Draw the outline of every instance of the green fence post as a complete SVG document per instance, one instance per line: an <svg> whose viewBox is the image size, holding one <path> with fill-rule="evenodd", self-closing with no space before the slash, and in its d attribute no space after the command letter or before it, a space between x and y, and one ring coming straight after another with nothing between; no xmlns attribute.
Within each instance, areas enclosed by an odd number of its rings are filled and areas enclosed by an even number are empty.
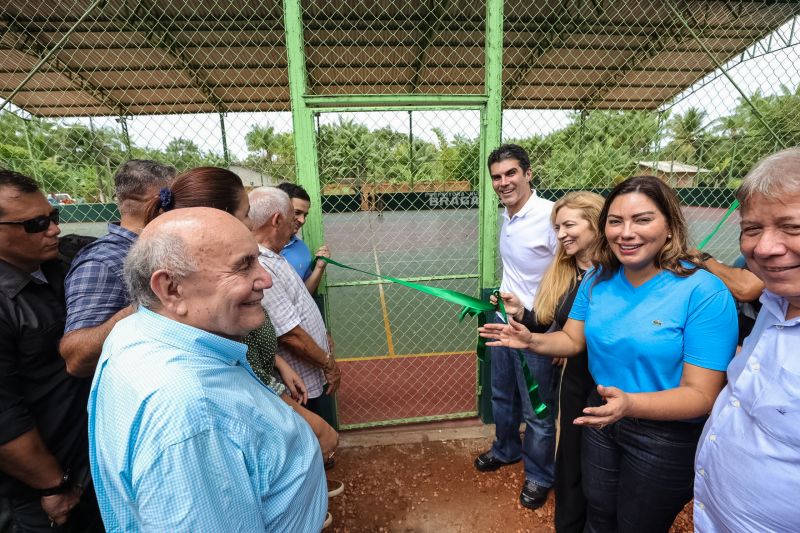
<svg viewBox="0 0 800 533"><path fill-rule="evenodd" d="M498 202L492 186L486 163L489 153L500 144L502 124L502 69L503 47L503 0L487 0L486 8L485 75L485 87L488 99L481 113L479 204L480 208L479 215L479 270L481 295L486 298L496 283L497 230ZM489 359L479 363L478 374L478 410L481 420L487 423L493 422L491 406L491 380Z"/></svg>
<svg viewBox="0 0 800 533"><path fill-rule="evenodd" d="M324 241L320 187L313 111L307 106L305 101L307 84L303 32L301 0L284 0L284 15L289 84L293 127L297 183L303 187L312 199L308 220L303 228L303 237L313 253ZM336 403L332 396L324 395L321 416L330 424L338 430L338 421ZM327 291L326 280L324 276L318 290L318 297L322 300L320 306L323 313L326 306L325 295Z"/></svg>

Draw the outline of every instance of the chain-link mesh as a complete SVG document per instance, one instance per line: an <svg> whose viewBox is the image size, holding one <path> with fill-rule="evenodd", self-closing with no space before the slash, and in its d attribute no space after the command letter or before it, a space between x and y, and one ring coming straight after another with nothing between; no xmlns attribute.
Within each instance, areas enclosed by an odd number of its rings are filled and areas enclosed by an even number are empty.
<svg viewBox="0 0 800 533"><path fill-rule="evenodd" d="M480 94L484 92L484 34L485 2L458 0L419 1L415 0L376 1L370 0L303 0L304 31L307 55L309 92L318 95L341 94L402 94L409 93Z"/></svg>
<svg viewBox="0 0 800 533"><path fill-rule="evenodd" d="M778 148L800 144L800 28L797 2L628 1L505 1L501 139L520 143L531 153L536 191L551 199L578 188L604 192L629 175L654 173L679 190L696 244L714 228L733 199L732 191L755 161ZM283 2L253 0L167 3L150 0L66 1L10 0L0 10L0 96L8 97L33 73L0 114L0 164L35 177L54 203L62 204L63 232L100 235L118 214L113 201L113 173L120 163L131 157L158 159L182 170L203 164L232 167L249 186L297 180ZM335 259L363 269L475 294L478 288L478 184L480 169L480 114L475 110L319 112L314 119L318 166L324 235ZM344 427L470 415L476 413L474 324L457 322L451 306L360 274L329 267L327 313L344 374L338 409ZM307 97L347 95L483 95L491 90L485 79L486 3L461 0L406 1L302 0L300 6ZM737 258L737 216L735 212L705 248L724 262Z"/></svg>
<svg viewBox="0 0 800 533"><path fill-rule="evenodd" d="M294 178L294 156L290 116L289 110L282 4L278 2L167 3L111 0L90 10L92 2L71 0L56 3L31 0L4 4L0 21L0 93L8 95L40 59L45 62L0 116L0 156L4 166L35 176L52 202L61 204L63 231L96 234L105 233L105 222L119 216L113 198L113 173L122 162L131 158L157 159L175 166L179 171L202 165L231 166L251 186Z"/></svg>
<svg viewBox="0 0 800 533"><path fill-rule="evenodd" d="M506 2L505 38L516 46L505 52L503 140L521 143L531 154L535 188L548 198L558 198L565 190L584 189L604 192L624 178L634 175L657 175L678 190L696 245L714 229L733 200L733 191L756 161L777 149L800 144L800 25L798 4L771 5L766 3L666 2L568 2L569 8L556 15L522 2ZM738 257L738 216L735 212L704 249L728 264Z"/></svg>
<svg viewBox="0 0 800 533"><path fill-rule="evenodd" d="M337 258L359 269L473 294L478 293L478 218L476 186L478 159L479 112L324 113L316 123L320 177L323 187L324 229L327 243ZM455 306L399 286L377 283L375 278L352 271L328 268L328 314L344 376L339 403L340 421L346 428L391 420L476 414L475 386L474 321L458 322Z"/></svg>

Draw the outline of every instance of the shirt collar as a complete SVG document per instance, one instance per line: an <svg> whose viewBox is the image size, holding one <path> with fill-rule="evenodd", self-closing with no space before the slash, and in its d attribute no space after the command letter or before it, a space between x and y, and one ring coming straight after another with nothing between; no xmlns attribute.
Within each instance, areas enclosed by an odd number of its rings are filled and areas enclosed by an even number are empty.
<svg viewBox="0 0 800 533"><path fill-rule="evenodd" d="M7 262L0 260L0 292L4 293L10 298L14 298L31 282L39 284L50 283L48 282L43 282L29 274L21 271ZM52 270L48 267L52 262L48 261L39 266L46 279L52 276ZM51 272L51 276L47 276L47 272Z"/></svg>
<svg viewBox="0 0 800 533"><path fill-rule="evenodd" d="M774 323L785 325L794 325L800 323L800 317L797 317L787 320L785 318L788 307L788 302L785 298L765 289L760 297L760 301L765 309L773 316Z"/></svg>
<svg viewBox="0 0 800 533"><path fill-rule="evenodd" d="M531 188L531 196L526 202L524 206L512 217L509 216L507 206L503 212L503 216L506 220L510 220L513 218L523 218L534 209L534 206L538 197L535 190Z"/></svg>
<svg viewBox="0 0 800 533"><path fill-rule="evenodd" d="M288 243L284 246L284 249L288 248L294 244L299 241L299 239L296 234L293 234L290 239Z"/></svg>
<svg viewBox="0 0 800 533"><path fill-rule="evenodd" d="M138 239L138 235L135 233L117 224L113 223L108 223L108 230L109 234L112 234L130 242L133 243Z"/></svg>
<svg viewBox="0 0 800 533"><path fill-rule="evenodd" d="M231 366L246 364L247 346L242 343L181 323L156 313L144 307L140 307L137 312L143 331L156 340L183 351L220 360Z"/></svg>
<svg viewBox="0 0 800 533"><path fill-rule="evenodd" d="M274 259L279 258L283 259L283 256L275 252L271 249L259 243L259 249L260 255L270 258Z"/></svg>

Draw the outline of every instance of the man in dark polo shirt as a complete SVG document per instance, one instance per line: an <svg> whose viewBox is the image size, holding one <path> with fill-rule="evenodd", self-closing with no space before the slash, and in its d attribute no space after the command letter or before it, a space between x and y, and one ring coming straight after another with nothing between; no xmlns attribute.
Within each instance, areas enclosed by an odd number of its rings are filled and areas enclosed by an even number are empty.
<svg viewBox="0 0 800 533"><path fill-rule="evenodd" d="M146 205L154 198L158 197L160 189L169 186L175 175L175 169L150 160L129 160L120 167L115 176L115 192L121 217L119 223L109 223L107 234L81 249L72 262L65 284L67 314L64 335L60 345L61 354L67 364L67 371L72 375L85 377L93 374L106 337L117 322L133 312L122 274L123 262L144 225Z"/></svg>
<svg viewBox="0 0 800 533"><path fill-rule="evenodd" d="M90 380L69 377L58 351L58 343L63 331L65 316L63 285L66 268L58 259L58 209L50 205L33 179L15 172L0 170L0 497L16 531L85 531L102 530L94 494L88 477L87 406Z"/></svg>

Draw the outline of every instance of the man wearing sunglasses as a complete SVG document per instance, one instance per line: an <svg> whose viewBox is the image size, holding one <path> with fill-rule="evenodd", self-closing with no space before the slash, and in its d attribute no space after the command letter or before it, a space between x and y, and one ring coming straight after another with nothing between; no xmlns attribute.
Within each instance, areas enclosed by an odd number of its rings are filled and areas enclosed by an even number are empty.
<svg viewBox="0 0 800 533"><path fill-rule="evenodd" d="M58 351L58 343L63 331L65 316L63 284L67 268L58 259L58 210L50 205L34 180L16 172L0 170L0 498L8 511L15 530L38 531L54 527L58 531L102 530L94 494L88 483L87 403L90 381L69 376Z"/></svg>
<svg viewBox="0 0 800 533"><path fill-rule="evenodd" d="M115 191L121 217L119 223L109 223L107 234L82 248L73 260L65 284L67 311L65 330L60 349L69 373L78 376L92 376L107 336L117 322L132 313L129 296L123 280L123 261L144 226L145 206L150 200L158 195L161 188L169 186L175 175L175 168L149 160L131 160L124 163L115 174Z"/></svg>

